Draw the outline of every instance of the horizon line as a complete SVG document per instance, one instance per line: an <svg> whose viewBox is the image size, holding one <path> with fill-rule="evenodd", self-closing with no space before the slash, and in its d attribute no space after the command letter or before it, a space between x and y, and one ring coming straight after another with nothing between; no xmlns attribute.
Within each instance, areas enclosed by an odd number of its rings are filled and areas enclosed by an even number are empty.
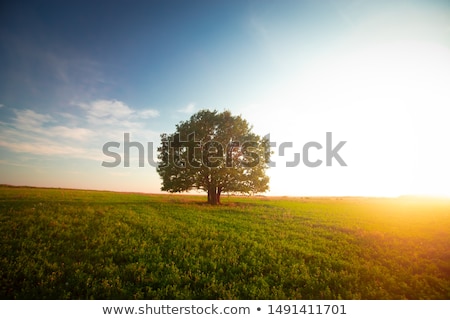
<svg viewBox="0 0 450 320"><path fill-rule="evenodd" d="M306 199L311 198L353 198L394 199L416 198L423 199L439 199L450 200L450 196L419 194L404 194L397 196L387 196L365 195L269 195L259 193L251 195L247 194L229 194L225 193L224 196L235 197L283 198L302 198ZM193 193L196 191L188 192L174 192L174 193L162 191L158 192L126 191L102 189L90 189L71 187L40 186L32 185L16 185L4 183L0 183L0 188L18 188L41 189L69 190L78 191L107 192L115 193L132 194L155 195L164 195L187 196L204 196L204 192L200 192Z"/></svg>

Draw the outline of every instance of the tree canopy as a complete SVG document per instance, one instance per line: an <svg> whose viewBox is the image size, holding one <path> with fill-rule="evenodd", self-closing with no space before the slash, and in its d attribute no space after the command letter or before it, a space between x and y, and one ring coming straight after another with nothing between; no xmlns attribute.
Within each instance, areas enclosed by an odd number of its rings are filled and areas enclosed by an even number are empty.
<svg viewBox="0 0 450 320"><path fill-rule="evenodd" d="M219 204L221 193L256 193L268 191L269 178L265 175L270 159L269 140L252 133L252 128L247 121L240 116L233 116L228 110L221 113L217 111L203 110L191 116L189 120L180 122L176 127L175 133L169 134L161 134L161 144L158 150L158 165L157 170L162 180L161 190L172 192L182 192L197 189L207 192L209 204Z"/></svg>

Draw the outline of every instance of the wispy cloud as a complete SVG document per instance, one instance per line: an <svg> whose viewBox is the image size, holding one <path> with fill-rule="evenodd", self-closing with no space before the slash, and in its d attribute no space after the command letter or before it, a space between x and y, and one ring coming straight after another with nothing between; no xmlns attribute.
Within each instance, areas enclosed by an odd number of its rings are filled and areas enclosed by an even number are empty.
<svg viewBox="0 0 450 320"><path fill-rule="evenodd" d="M25 110L14 110L16 117L14 120L15 126L18 128L28 130L26 129L34 130L40 127L46 123L50 122L54 119L49 115L39 114L32 110L27 109Z"/></svg>
<svg viewBox="0 0 450 320"><path fill-rule="evenodd" d="M127 106L127 105L120 101L114 100L98 100L91 103L83 103L77 104L87 112L88 118L103 119L109 118L120 119L128 116L132 114L133 110Z"/></svg>
<svg viewBox="0 0 450 320"><path fill-rule="evenodd" d="M14 152L29 153L37 155L50 155L54 156L61 155L68 155L72 157L98 160L100 158L95 157L85 149L81 147L75 147L64 145L57 141L46 140L39 143L35 140L36 141L24 142L16 142L0 141L0 146L5 147Z"/></svg>
<svg viewBox="0 0 450 320"><path fill-rule="evenodd" d="M153 118L159 116L159 112L155 109L135 110L131 108L121 101L115 100L99 100L89 103L84 103L76 104L86 112L88 121L93 124L97 124L101 123L106 124L125 124L129 121L135 122L144 119Z"/></svg>
<svg viewBox="0 0 450 320"><path fill-rule="evenodd" d="M0 108L4 107L4 105L2 104L0 104Z"/></svg>
<svg viewBox="0 0 450 320"><path fill-rule="evenodd" d="M26 164L20 163L19 163L16 161L11 161L0 159L0 165L4 165L18 167L29 167L31 166Z"/></svg>
<svg viewBox="0 0 450 320"><path fill-rule="evenodd" d="M87 128L77 127L71 127L58 124L62 122L61 119L57 119L47 114L41 114L29 109L25 110L14 110L16 117L12 119L11 126L12 126L11 131L15 129L20 131L20 135L26 135L27 133L31 133L35 135L35 137L48 137L60 139L62 138L66 139L84 141L88 140L95 132ZM14 131L9 133L14 135ZM15 136L19 136L16 133Z"/></svg>
<svg viewBox="0 0 450 320"><path fill-rule="evenodd" d="M145 110L138 112L138 117L145 119L157 117L159 116L159 111L157 110L152 109L149 109Z"/></svg>
<svg viewBox="0 0 450 320"><path fill-rule="evenodd" d="M105 142L122 138L124 132L133 132L133 138L144 138L150 139L158 136L158 134L148 129L148 119L159 116L159 112L153 109L135 110L121 101L115 100L98 100L88 103L77 103L79 113L64 113L44 114L30 109L20 110L14 110L14 115L8 122L0 121L0 133L3 138L0 142L0 146L14 152L37 155L58 156L98 160L102 158L102 146Z"/></svg>
<svg viewBox="0 0 450 320"><path fill-rule="evenodd" d="M1 35L4 46L10 57L14 57L5 67L2 71L12 87L21 88L14 94L40 93L62 99L78 97L94 97L113 86L112 78L105 75L103 62L95 60L90 56L69 46L49 44L49 37L29 37L6 32Z"/></svg>
<svg viewBox="0 0 450 320"><path fill-rule="evenodd" d="M182 113L191 114L195 112L196 110L196 104L194 103L189 103L187 106L181 109L178 109L177 111Z"/></svg>

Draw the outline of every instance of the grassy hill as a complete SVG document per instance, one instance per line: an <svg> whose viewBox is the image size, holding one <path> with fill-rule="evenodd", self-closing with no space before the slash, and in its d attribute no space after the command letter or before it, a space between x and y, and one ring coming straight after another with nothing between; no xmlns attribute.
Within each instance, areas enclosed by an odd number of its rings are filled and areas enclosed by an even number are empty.
<svg viewBox="0 0 450 320"><path fill-rule="evenodd" d="M0 191L0 279L0 298L5 299L450 299L450 202L442 200L353 198L269 198L224 197L222 206L210 206L204 203L205 197L137 194L75 190L11 187L1 186Z"/></svg>

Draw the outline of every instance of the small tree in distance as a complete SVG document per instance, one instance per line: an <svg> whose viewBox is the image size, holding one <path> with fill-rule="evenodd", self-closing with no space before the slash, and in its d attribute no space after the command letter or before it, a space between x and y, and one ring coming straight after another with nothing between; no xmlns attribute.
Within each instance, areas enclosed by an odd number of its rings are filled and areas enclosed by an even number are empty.
<svg viewBox="0 0 450 320"><path fill-rule="evenodd" d="M206 191L208 195L208 203L215 205L220 203L220 197L223 192L244 193L248 194L268 191L269 178L265 175L270 159L269 140L252 133L252 129L248 122L240 116L233 116L228 110L221 113L217 111L202 110L191 116L189 120L179 123L176 127L176 132L172 134L161 134L161 144L158 150L158 164L157 171L162 179L162 185L161 190L171 192L183 192L195 189Z"/></svg>

